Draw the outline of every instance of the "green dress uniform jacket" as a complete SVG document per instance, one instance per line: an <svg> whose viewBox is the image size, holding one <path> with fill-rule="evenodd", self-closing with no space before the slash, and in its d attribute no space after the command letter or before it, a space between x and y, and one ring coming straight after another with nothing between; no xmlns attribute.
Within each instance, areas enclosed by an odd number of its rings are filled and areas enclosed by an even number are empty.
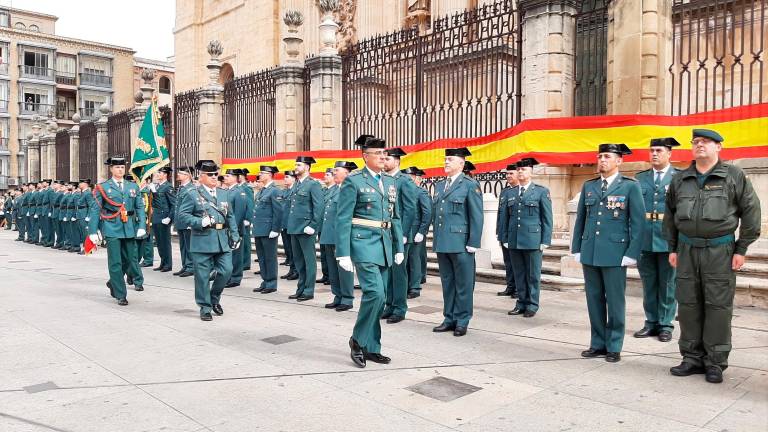
<svg viewBox="0 0 768 432"><path fill-rule="evenodd" d="M315 250L316 236L320 228L324 205L322 188L319 182L307 176L302 182L297 180L290 198L290 205L287 222L287 232L291 237L293 257L298 276L296 295L301 296L313 296L316 278L316 254ZM304 233L304 227L311 227L315 232L312 236Z"/></svg>
<svg viewBox="0 0 768 432"><path fill-rule="evenodd" d="M328 270L328 275L331 287L331 291L334 296L333 305L352 305L354 298L354 273L345 270L339 266L336 257L336 247L337 233L336 229L338 202L340 186L335 184L327 189L325 207L323 214L323 219L319 241L321 249L325 252L324 257Z"/></svg>
<svg viewBox="0 0 768 432"><path fill-rule="evenodd" d="M427 235L432 218L432 200L427 190L417 186L418 205L417 207L418 211L417 222L413 225L418 228L412 233L414 236L418 233L422 234L423 238L421 242L412 244L407 258L408 264L408 292L420 292L421 288L421 280L425 277L426 247Z"/></svg>
<svg viewBox="0 0 768 432"><path fill-rule="evenodd" d="M259 286L263 289L277 289L277 273L278 269L277 254L277 237L269 238L270 232L280 233L282 228L284 193L273 182L261 189L256 197L253 218L252 232L254 239L262 282Z"/></svg>
<svg viewBox="0 0 768 432"><path fill-rule="evenodd" d="M243 239L247 238L247 233L245 223L246 219L250 221L250 203L246 193L240 185L234 185L226 190L229 204L229 213L231 213L235 221L235 228L238 232L240 238ZM244 263L242 257L243 249L241 247L232 251L232 269L229 283L241 284L244 268Z"/></svg>
<svg viewBox="0 0 768 432"><path fill-rule="evenodd" d="M505 215L504 215L507 210L507 202L511 194L513 187L506 185L499 195L499 199L496 224L496 235L502 250L503 257L505 268L505 273L506 287L505 292L510 295L516 294L514 270L508 248L503 245L506 241L508 234L502 231L502 224L504 223Z"/></svg>
<svg viewBox="0 0 768 432"><path fill-rule="evenodd" d="M253 189L248 182L244 182L237 185L246 195L248 202L246 212L247 215L246 220L252 225L245 226L241 235L241 257L244 270L251 270L251 246L252 228L255 204L255 195Z"/></svg>
<svg viewBox="0 0 768 432"><path fill-rule="evenodd" d="M405 317L407 310L408 274L408 260L413 242L413 238L419 227L417 219L418 213L418 188L409 176L398 171L392 175L394 177L397 190L399 212L403 229L403 238L396 239L396 241L404 241L404 260L401 264L392 266L387 286L384 315Z"/></svg>
<svg viewBox="0 0 768 432"><path fill-rule="evenodd" d="M189 227L178 217L180 205L176 205L175 208L176 213L173 219L175 228L179 237L180 254L182 261L182 271L193 273L193 268L191 256L189 250L189 246L191 234ZM191 181L185 185L179 185L176 197L176 202L180 204L185 194L195 189L194 185ZM151 254L149 259L151 261Z"/></svg>
<svg viewBox="0 0 768 432"><path fill-rule="evenodd" d="M172 269L171 226L175 217L176 195L170 183L166 181L156 186L156 191L152 193L152 211L151 222L160 261L159 267L163 269ZM162 220L167 218L171 220L167 225L162 223Z"/></svg>

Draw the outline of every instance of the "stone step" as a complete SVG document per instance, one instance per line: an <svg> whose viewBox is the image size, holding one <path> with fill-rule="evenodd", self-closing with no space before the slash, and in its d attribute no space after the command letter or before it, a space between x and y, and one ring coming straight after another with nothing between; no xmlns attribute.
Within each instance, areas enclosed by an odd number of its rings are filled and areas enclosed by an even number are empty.
<svg viewBox="0 0 768 432"><path fill-rule="evenodd" d="M554 275L542 274L542 289L557 291L576 291L584 289L584 283L582 279L570 278ZM497 283L503 286L505 283L505 274L504 270L490 269L476 269L477 280L482 282ZM439 265L435 262L428 262L427 267L428 275L439 276Z"/></svg>

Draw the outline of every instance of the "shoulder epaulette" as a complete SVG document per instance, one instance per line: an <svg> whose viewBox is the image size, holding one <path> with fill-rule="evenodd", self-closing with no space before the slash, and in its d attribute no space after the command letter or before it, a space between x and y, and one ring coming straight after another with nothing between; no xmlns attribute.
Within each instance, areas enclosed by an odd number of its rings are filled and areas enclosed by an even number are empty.
<svg viewBox="0 0 768 432"><path fill-rule="evenodd" d="M593 178L586 181L587 182L599 181L602 178L598 176L598 177Z"/></svg>
<svg viewBox="0 0 768 432"><path fill-rule="evenodd" d="M364 171L361 169L357 169L350 172L351 173L347 176L355 176L359 175Z"/></svg>

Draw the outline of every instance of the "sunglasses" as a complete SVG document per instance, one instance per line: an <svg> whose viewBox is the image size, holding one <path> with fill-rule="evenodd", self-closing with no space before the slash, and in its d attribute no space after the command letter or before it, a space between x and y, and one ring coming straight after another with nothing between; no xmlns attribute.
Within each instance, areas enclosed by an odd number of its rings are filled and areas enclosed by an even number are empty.
<svg viewBox="0 0 768 432"><path fill-rule="evenodd" d="M218 173L216 172L212 173L203 173L207 176L210 177L217 177L218 175Z"/></svg>

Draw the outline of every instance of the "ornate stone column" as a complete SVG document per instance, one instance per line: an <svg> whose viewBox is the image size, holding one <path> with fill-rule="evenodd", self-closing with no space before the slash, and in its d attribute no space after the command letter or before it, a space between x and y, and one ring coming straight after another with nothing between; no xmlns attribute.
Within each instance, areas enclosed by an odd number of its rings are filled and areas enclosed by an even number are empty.
<svg viewBox="0 0 768 432"><path fill-rule="evenodd" d="M207 51L210 57L207 67L209 76L208 84L199 91L199 134L200 138L199 153L199 159L207 159L214 160L217 164L221 163L223 129L222 124L223 87L219 82L221 67L221 62L219 58L223 51L223 45L217 40L213 40L208 43Z"/></svg>
<svg viewBox="0 0 768 432"><path fill-rule="evenodd" d="M72 181L79 180L79 126L81 119L80 114L76 112L72 117L72 121L74 122L74 126L68 131L69 135L70 149L70 159L69 176Z"/></svg>
<svg viewBox="0 0 768 432"><path fill-rule="evenodd" d="M33 119L32 132L27 136L28 147L27 160L28 164L27 169L28 177L29 181L39 181L41 178L40 161L41 163L41 152L39 139L41 127L39 123L40 119L37 115Z"/></svg>
<svg viewBox="0 0 768 432"><path fill-rule="evenodd" d="M342 65L341 58L338 54L336 35L339 26L333 19L334 9L323 8L321 3L321 12L323 16L319 27L321 44L320 55L306 60L306 66L310 70L309 107L302 107L310 111L310 150L321 150L340 149L342 142Z"/></svg>
<svg viewBox="0 0 768 432"><path fill-rule="evenodd" d="M135 105L133 110L129 112L130 124L131 150L131 157L144 118L153 98L154 90L152 83L155 77L155 70L144 68L141 73L141 77L143 81L139 91L134 96Z"/></svg>
<svg viewBox="0 0 768 432"><path fill-rule="evenodd" d="M283 38L286 55L286 60L284 64L276 68L274 72L276 87L275 101L276 131L275 152L300 151L310 149L310 144L304 142L304 93L305 89L304 76L304 65L298 57L303 40L299 37L298 28L303 22L303 15L297 11L287 11L283 20L288 27L287 36Z"/></svg>
<svg viewBox="0 0 768 432"><path fill-rule="evenodd" d="M108 177L109 173L105 166L105 162L108 157L108 134L107 123L110 112L109 106L105 103L99 107L100 117L94 123L96 128L97 138L96 154L97 174L98 179L91 179L95 182L106 180Z"/></svg>

